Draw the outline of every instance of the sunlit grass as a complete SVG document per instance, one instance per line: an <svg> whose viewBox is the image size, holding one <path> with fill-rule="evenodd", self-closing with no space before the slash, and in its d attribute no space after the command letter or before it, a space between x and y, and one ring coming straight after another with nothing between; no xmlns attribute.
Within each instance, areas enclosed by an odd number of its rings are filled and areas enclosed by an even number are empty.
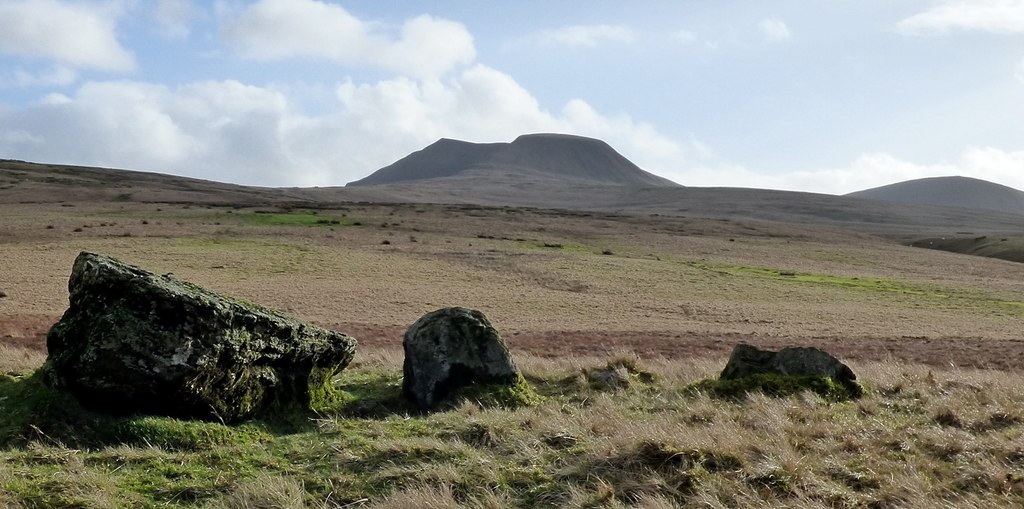
<svg viewBox="0 0 1024 509"><path fill-rule="evenodd" d="M283 424L257 421L236 427L155 417L115 419L82 412L71 401L45 411L46 390L36 387L33 398L16 400L30 378L7 378L0 388L4 419L18 418L19 433L8 435L0 455L0 504L17 507L469 507L903 507L1018 506L1024 503L1024 412L1024 377L1015 373L936 369L910 365L872 363L852 366L871 391L856 401L834 403L806 391L777 399L755 392L726 401L692 389L694 383L716 375L722 361L640 359L626 354L613 358L518 359L520 367L544 401L510 410L468 399L444 411L421 415L400 400L400 353L385 351L361 355L338 381L348 400L337 411ZM629 383L612 386L592 383L587 373L620 367ZM70 429L54 419L79 423Z"/></svg>

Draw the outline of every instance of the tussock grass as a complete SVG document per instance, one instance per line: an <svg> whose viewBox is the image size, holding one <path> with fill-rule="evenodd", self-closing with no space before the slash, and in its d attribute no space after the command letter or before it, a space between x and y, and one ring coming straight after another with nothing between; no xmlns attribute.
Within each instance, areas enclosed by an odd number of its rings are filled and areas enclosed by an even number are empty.
<svg viewBox="0 0 1024 509"><path fill-rule="evenodd" d="M0 504L11 507L202 507L219 508L430 507L643 507L1014 507L1024 503L1024 374L991 371L939 369L882 362L852 367L873 389L854 401L834 402L809 390L778 397L754 391L726 400L690 388L695 382L715 376L724 360L643 360L627 353L608 358L518 359L527 381L543 399L532 405L505 408L466 398L448 410L427 414L414 413L395 396L400 384L400 352L383 351L361 355L338 381L350 398L337 412L306 417L309 426L284 427L258 422L233 427L149 417L114 422L93 416L102 426L62 426L56 421L81 418L72 401L61 400L60 413L44 404L52 396L36 390L34 400L13 401L29 392L35 376L7 377L0 395L6 433L0 453ZM613 389L590 383L588 372L620 369L631 382Z"/></svg>
<svg viewBox="0 0 1024 509"><path fill-rule="evenodd" d="M38 350L22 348L0 345L0 371L9 375L22 375L30 373L40 367L45 360L47 354Z"/></svg>

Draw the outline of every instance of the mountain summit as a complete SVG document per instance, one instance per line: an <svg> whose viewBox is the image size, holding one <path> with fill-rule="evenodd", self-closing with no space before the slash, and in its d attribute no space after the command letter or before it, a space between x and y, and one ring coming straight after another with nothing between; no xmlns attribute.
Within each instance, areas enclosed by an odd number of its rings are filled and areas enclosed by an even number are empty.
<svg viewBox="0 0 1024 509"><path fill-rule="evenodd" d="M597 184L639 187L680 187L676 183L642 170L603 141L591 138L561 134L529 134L520 136L510 143L474 143L449 139L442 139L387 166L362 179L348 184L352 186L391 184L456 177L491 177L533 179L556 179L581 184Z"/></svg>
<svg viewBox="0 0 1024 509"><path fill-rule="evenodd" d="M851 193L846 196L909 204L921 204L989 210L1024 215L1024 192L1010 187L979 179L957 176L916 179Z"/></svg>

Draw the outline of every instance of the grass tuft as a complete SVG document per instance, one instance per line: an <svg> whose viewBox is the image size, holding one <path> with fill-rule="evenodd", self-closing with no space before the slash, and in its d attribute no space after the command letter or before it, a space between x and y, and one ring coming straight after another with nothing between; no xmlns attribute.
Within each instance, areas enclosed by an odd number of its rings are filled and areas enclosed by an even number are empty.
<svg viewBox="0 0 1024 509"><path fill-rule="evenodd" d="M718 379L707 379L690 385L686 390L692 393L701 392L718 399L733 400L743 399L752 392L760 392L773 397L787 397L807 391L814 393L827 401L838 402L859 399L865 391L859 383L845 384L826 376L759 374L732 380Z"/></svg>

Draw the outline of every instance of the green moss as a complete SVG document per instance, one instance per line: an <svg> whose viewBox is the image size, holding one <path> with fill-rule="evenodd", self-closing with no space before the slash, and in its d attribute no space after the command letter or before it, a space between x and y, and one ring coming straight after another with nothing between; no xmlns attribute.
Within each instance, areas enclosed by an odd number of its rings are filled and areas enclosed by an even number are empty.
<svg viewBox="0 0 1024 509"><path fill-rule="evenodd" d="M692 393L705 393L714 398L732 400L741 399L751 392L761 392L769 396L784 397L807 391L817 394L827 401L838 402L856 399L863 395L864 389L860 384L854 383L849 385L841 383L827 376L759 374L732 380L708 379L690 385L685 390Z"/></svg>
<svg viewBox="0 0 1024 509"><path fill-rule="evenodd" d="M313 368L308 378L308 402L310 410L322 412L336 409L342 401L342 394L333 388L335 370L332 366L331 368Z"/></svg>
<svg viewBox="0 0 1024 509"><path fill-rule="evenodd" d="M340 415L355 416L379 416L399 413L403 414L414 412L416 408L402 395L402 374L397 372L370 372L355 370L347 370L335 387L339 395L339 404L337 411Z"/></svg>
<svg viewBox="0 0 1024 509"><path fill-rule="evenodd" d="M485 408L495 408L512 409L521 407L534 406L544 401L544 397L537 393L525 378L521 375L517 374L515 379L510 383L480 384L472 384L456 390L449 399L454 403L466 400L472 401Z"/></svg>

